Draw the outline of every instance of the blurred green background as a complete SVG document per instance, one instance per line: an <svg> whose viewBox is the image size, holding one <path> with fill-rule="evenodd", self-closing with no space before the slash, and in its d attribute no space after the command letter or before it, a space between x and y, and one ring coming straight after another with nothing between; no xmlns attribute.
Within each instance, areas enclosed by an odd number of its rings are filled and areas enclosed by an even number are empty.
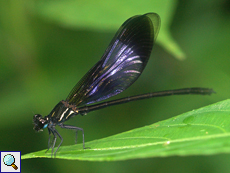
<svg viewBox="0 0 230 173"><path fill-rule="evenodd" d="M101 57L119 26L127 19L133 15L156 11L162 18L162 26L159 37L159 44L155 45L149 62L141 77L125 92L115 97L116 98L155 91L188 87L209 87L214 89L217 93L211 96L178 96L150 99L112 107L90 113L85 116L78 116L68 121L68 124L84 128L86 142L105 137L136 128L151 124L206 105L230 98L230 65L230 0L198 0L176 1L172 0L156 1L100 1L67 1L3 0L0 3L0 132L1 138L0 151L19 151L23 154L47 148L48 134L46 130L42 133L35 133L33 129L32 118L35 112L46 116L60 100L65 99L72 88L80 79ZM188 172L207 172L211 173L220 172L230 172L229 155L225 154L210 156L173 157L161 158L150 158L113 162L101 162L73 161L54 159L34 159L22 160L22 172L112 172ZM74 131L57 128L64 139L63 145L74 145L75 137ZM185 52L186 57L184 61L179 60ZM170 54L170 45L175 48ZM171 35L167 35L167 29L170 29ZM80 134L78 141L82 141Z"/></svg>

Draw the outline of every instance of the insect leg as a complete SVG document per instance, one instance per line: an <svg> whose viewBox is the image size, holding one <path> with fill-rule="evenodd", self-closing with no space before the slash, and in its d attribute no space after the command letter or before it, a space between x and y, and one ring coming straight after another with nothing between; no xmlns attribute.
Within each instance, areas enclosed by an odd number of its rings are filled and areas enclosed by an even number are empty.
<svg viewBox="0 0 230 173"><path fill-rule="evenodd" d="M83 141L83 148L86 149L85 146L84 133L84 132L83 128L81 128L73 126L61 124L58 125L62 128L75 130L76 132L76 144L77 142L77 134L78 130L82 131Z"/></svg>

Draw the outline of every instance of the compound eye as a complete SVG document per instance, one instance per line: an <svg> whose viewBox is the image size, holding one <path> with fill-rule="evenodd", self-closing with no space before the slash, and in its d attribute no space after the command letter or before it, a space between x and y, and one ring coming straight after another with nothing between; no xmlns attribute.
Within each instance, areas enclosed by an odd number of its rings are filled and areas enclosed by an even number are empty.
<svg viewBox="0 0 230 173"><path fill-rule="evenodd" d="M39 114L35 114L37 115L34 115L33 119L34 125L34 130L38 131L42 131L43 128L47 127L45 120L41 117L43 116Z"/></svg>
<svg viewBox="0 0 230 173"><path fill-rule="evenodd" d="M38 119L42 118L42 115L38 114L35 114L34 117L34 119Z"/></svg>

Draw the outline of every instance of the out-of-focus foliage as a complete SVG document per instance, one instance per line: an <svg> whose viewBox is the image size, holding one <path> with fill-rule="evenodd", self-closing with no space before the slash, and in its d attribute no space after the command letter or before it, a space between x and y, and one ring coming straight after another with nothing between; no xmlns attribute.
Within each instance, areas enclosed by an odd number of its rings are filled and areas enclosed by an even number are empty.
<svg viewBox="0 0 230 173"><path fill-rule="evenodd" d="M124 22L124 17L128 18L128 17L140 14L144 14L148 12L154 12L160 15L162 20L161 31L157 40L162 46L177 58L181 60L185 58L185 55L174 40L171 35L169 29L171 23L172 17L174 13L177 2L176 0L163 0L159 1L155 0L148 0L136 1L130 0L122 1L124 0L110 1L101 0L97 1L92 0L86 1L78 1L74 0L60 1L51 1L41 0L35 2L33 12L45 19L56 23L59 25L74 29L79 28L84 28L82 29L105 31L117 29L121 24L123 20Z"/></svg>

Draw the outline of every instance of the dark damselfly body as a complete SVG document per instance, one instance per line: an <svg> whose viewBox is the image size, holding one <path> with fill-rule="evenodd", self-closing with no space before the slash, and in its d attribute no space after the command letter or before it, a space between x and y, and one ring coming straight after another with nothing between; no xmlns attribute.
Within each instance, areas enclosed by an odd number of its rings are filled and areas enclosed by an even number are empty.
<svg viewBox="0 0 230 173"><path fill-rule="evenodd" d="M48 115L43 118L40 114L36 114L33 119L34 123L34 129L37 131L41 131L46 128L48 128L49 136L48 149L52 147L52 155L55 155L64 140L55 128L56 124L62 128L75 130L77 135L77 131L82 131L83 139L83 147L85 150L85 145L84 132L82 128L63 124L69 119L79 114L84 115L92 111L104 108L109 106L116 105L142 99L173 95L197 94L200 95L209 95L214 92L212 89L196 87L197 88L187 88L163 91L144 94L128 97L101 103L96 103L116 95L122 92L134 83L142 73L149 59L151 52L159 31L160 25L160 18L158 14L154 13L148 13L143 15L139 15L129 18L119 29L112 40L101 59L92 67L74 87L65 100L60 101ZM58 137L62 139L55 152L53 151ZM51 140L51 135L53 135L53 139Z"/></svg>

